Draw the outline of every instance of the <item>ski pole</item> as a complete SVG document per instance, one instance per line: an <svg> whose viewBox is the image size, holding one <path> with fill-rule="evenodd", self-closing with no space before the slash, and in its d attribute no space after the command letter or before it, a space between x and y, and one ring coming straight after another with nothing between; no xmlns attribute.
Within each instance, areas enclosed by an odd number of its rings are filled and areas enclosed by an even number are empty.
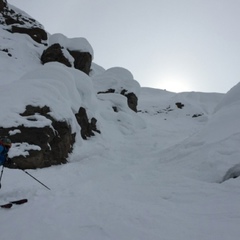
<svg viewBox="0 0 240 240"><path fill-rule="evenodd" d="M31 177L42 185L49 190L51 190L51 189L37 179L26 171L22 169L19 170L21 170Z"/></svg>
<svg viewBox="0 0 240 240"><path fill-rule="evenodd" d="M0 178L0 190L1 188L1 181L3 173L4 168L4 164L2 167Z"/></svg>

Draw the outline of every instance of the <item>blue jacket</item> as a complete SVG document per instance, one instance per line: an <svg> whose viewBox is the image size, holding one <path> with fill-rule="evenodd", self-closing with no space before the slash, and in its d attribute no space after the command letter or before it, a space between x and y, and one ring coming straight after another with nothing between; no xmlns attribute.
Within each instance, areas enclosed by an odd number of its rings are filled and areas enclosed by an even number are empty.
<svg viewBox="0 0 240 240"><path fill-rule="evenodd" d="M0 146L0 166L4 164L7 159L7 157L8 149L5 147L1 145Z"/></svg>

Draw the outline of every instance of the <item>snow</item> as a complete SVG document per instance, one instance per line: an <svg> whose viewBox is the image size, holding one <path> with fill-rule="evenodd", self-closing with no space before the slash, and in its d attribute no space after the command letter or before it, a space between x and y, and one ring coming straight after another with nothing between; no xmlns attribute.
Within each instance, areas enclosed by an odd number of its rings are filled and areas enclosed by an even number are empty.
<svg viewBox="0 0 240 240"><path fill-rule="evenodd" d="M66 120L76 134L76 143L66 165L27 171L49 187L50 191L19 169L4 169L0 192L0 203L4 203L22 198L28 198L28 203L8 209L0 209L0 224L1 240L38 240L42 239L71 240L75 239L92 240L157 240L161 239L168 240L176 239L181 240L238 240L240 233L240 210L239 206L240 190L240 178L228 178L234 172L239 174L240 154L239 144L240 140L239 116L240 84L234 86L227 94L194 92L174 93L159 89L142 88L127 69L118 67L106 70L94 63L90 77L78 70L67 67L59 63L49 63L42 66L38 57L43 48L24 35L12 34L0 29L3 48L10 47L13 58L0 51L0 100L0 127L20 126L33 127L51 126L51 121L39 115L24 117L18 114L25 111L25 105L30 104L37 106L49 106L52 116L59 120ZM81 106L86 107L88 116L96 118L100 133L86 141L81 139L80 130L74 115ZM26 142L13 144L8 157L23 155L27 157L29 150L40 150L39 146ZM128 108L126 98L119 93L124 89L136 93L139 99L138 114ZM74 49L78 41L64 39L66 46ZM110 88L116 89L115 93L96 95L97 91L105 91ZM177 101L185 105L181 110L176 106ZM21 130L9 131L10 137ZM113 112L112 106L117 106L119 111ZM202 116L193 118L194 113ZM58 41L63 36L58 35Z"/></svg>
<svg viewBox="0 0 240 240"><path fill-rule="evenodd" d="M93 49L89 42L84 38L68 38L64 35L60 33L55 33L49 37L49 45L54 45L52 44L58 43L63 47L71 51L77 50L78 51L85 52L89 52L92 56L93 59L94 55Z"/></svg>
<svg viewBox="0 0 240 240"><path fill-rule="evenodd" d="M31 144L24 142L22 143L13 143L12 149L9 153L8 155L10 159L11 158L22 155L26 157L27 156L29 155L29 150L34 150L39 151L42 149L39 146Z"/></svg>
<svg viewBox="0 0 240 240"><path fill-rule="evenodd" d="M117 93L121 93L123 90L127 90L126 93L130 93L132 92L137 96L139 95L140 89L140 84L135 80L134 79L132 73L127 70L127 69L119 67L113 67L99 74L97 74L92 77L93 79L94 86L96 90L96 92L105 92L110 89L114 89L116 94Z"/></svg>

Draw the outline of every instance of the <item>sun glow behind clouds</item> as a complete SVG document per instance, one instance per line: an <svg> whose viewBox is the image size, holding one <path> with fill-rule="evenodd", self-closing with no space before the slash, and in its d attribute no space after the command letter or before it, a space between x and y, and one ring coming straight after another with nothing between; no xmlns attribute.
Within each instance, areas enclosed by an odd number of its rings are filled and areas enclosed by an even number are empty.
<svg viewBox="0 0 240 240"><path fill-rule="evenodd" d="M164 89L168 91L175 92L180 92L193 91L193 87L190 83L191 81L181 76L173 75L166 75L164 76L159 78L155 81L156 85L155 87L160 89Z"/></svg>

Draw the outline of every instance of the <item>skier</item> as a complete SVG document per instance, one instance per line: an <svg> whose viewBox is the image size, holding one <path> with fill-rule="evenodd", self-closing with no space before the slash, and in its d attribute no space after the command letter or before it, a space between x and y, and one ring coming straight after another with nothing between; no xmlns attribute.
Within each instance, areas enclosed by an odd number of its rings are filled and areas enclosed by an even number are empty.
<svg viewBox="0 0 240 240"><path fill-rule="evenodd" d="M11 140L9 138L5 137L3 138L1 138L0 141L0 166L3 165L9 161L8 158L8 152L11 147L12 143L11 145Z"/></svg>
<svg viewBox="0 0 240 240"><path fill-rule="evenodd" d="M2 168L2 170L0 176L0 189L1 187L1 181L3 173L3 170L6 164L9 164L11 162L9 158L8 160L8 152L11 147L12 144L10 139L6 137L0 139L0 166L3 165ZM11 201L5 204L1 204L0 207L3 208L10 208L14 205L18 205L23 204L29 201L27 200L29 199L18 199L20 200Z"/></svg>

